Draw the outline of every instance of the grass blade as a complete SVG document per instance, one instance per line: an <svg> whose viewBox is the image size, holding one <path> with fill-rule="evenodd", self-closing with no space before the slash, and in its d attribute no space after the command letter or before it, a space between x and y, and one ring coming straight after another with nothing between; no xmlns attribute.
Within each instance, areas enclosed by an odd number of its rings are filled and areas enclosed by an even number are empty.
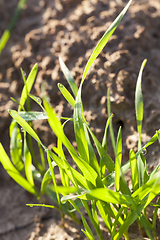
<svg viewBox="0 0 160 240"><path fill-rule="evenodd" d="M130 166L131 170L132 184L133 192L135 192L138 188L139 185L138 180L138 169L137 160L135 154L133 150L131 150L130 153L130 158L129 156L130 160Z"/></svg>
<svg viewBox="0 0 160 240"><path fill-rule="evenodd" d="M38 65L36 64L35 64L30 72L25 84L22 91L20 103L18 111L20 111L22 107L20 106L24 106L25 102L27 98L27 94L30 92L36 77L38 69Z"/></svg>
<svg viewBox="0 0 160 240"><path fill-rule="evenodd" d="M20 111L22 112L18 112L19 116L20 116L26 121L40 120L44 119L48 119L48 117L46 113L44 112L30 111L28 112L24 112Z"/></svg>
<svg viewBox="0 0 160 240"><path fill-rule="evenodd" d="M22 138L20 130L17 123L14 121L12 121L10 125L10 152L12 161L14 165L17 169L17 170L21 172L24 168L24 164L22 160Z"/></svg>
<svg viewBox="0 0 160 240"><path fill-rule="evenodd" d="M74 108L75 102L74 98L72 96L69 92L62 84L58 83L58 87L60 91L65 98L72 107Z"/></svg>
<svg viewBox="0 0 160 240"><path fill-rule="evenodd" d="M78 92L78 88L76 84L75 85L75 81L71 74L69 70L66 66L61 57L62 56L59 56L59 60L61 67L62 70L68 82L68 84L69 84L74 95L76 97Z"/></svg>
<svg viewBox="0 0 160 240"><path fill-rule="evenodd" d="M122 19L130 5L132 1L133 0L130 0L123 10L122 11L114 21L108 29L104 34L96 46L93 52L88 61L84 71L82 79L82 84L83 82L84 81L87 74L90 68L94 61L102 50L107 43L109 39L112 35L116 29L118 25Z"/></svg>
<svg viewBox="0 0 160 240"><path fill-rule="evenodd" d="M117 138L116 150L116 154L115 169L115 183L116 191L119 192L120 190L120 184L121 168L122 152L122 139L121 132L121 128L120 126Z"/></svg>
<svg viewBox="0 0 160 240"><path fill-rule="evenodd" d="M1 152L0 160L3 166L6 171L14 180L15 181L21 186L29 192L37 196L38 196L38 193L34 186L33 186L23 177L21 175L18 170L14 167L6 153L1 143L0 144L0 154Z"/></svg>
<svg viewBox="0 0 160 240"><path fill-rule="evenodd" d="M26 131L38 142L43 146L44 146L38 136L35 132L30 126L23 118L19 116L18 112L14 110L9 110L9 113L16 122Z"/></svg>
<svg viewBox="0 0 160 240"><path fill-rule="evenodd" d="M140 150L142 146L141 141L141 132L142 128L143 112L143 98L141 86L142 80L142 73L144 68L147 61L146 59L145 59L142 64L140 70L139 75L137 81L135 95L135 106L136 114L137 124L137 128L139 136L138 146L138 150ZM144 182L144 176L143 178L144 173L144 169L145 167L142 159L140 155L138 158L138 164L139 182L139 188Z"/></svg>

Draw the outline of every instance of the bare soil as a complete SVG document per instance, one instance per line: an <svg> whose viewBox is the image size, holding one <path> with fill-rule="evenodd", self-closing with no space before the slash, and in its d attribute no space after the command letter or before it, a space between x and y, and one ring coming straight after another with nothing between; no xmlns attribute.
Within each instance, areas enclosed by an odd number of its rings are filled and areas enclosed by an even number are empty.
<svg viewBox="0 0 160 240"><path fill-rule="evenodd" d="M59 53L79 85L85 65L97 42L128 1L124 0L33 0L28 0L13 31L10 39L0 57L0 140L9 154L9 135L8 130L11 120L7 109L17 109L17 105L9 98L13 97L18 100L23 86L23 82L20 72L20 67L28 74L33 64L38 63L39 71L32 93L41 97L40 88L42 81L46 80L46 90L59 116L71 116L72 111L57 89L57 82L63 83L68 89L67 83L61 71L58 59ZM114 114L113 123L116 135L120 125L122 126L123 136L123 163L128 160L128 153L131 148L136 151L138 135L136 129L134 102L134 95L136 82L141 63L146 57L148 61L143 74L144 117L142 138L144 144L160 127L160 86L159 82L160 68L160 0L133 0L132 4L116 31L96 61L87 77L83 87L82 99L86 118L96 135L101 140L103 135L105 123L107 118L107 87L111 92L111 107ZM69 240L74 239L85 239L80 230L82 226L73 223L70 219L66 219L65 228L60 227L61 221L59 213L55 210L50 210L42 208L30 208L25 206L26 203L33 203L38 202L35 198L13 182L0 165L0 240L39 240L64 239ZM0 37L8 25L19 0L6 1L0 0ZM55 143L55 137L44 120L35 124L36 129L46 146ZM148 149L147 156L148 166L151 170L159 163L160 155L158 143ZM140 236L135 223L130 230L131 239ZM66 132L69 138L74 142L73 127L69 123ZM112 147L109 143L108 152L112 157ZM105 240L110 238L104 228ZM34 103L33 110L38 110Z"/></svg>

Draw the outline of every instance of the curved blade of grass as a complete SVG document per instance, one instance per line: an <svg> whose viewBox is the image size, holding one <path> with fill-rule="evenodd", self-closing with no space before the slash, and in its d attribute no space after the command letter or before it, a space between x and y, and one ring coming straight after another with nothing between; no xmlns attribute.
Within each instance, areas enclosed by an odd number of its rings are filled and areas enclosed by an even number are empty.
<svg viewBox="0 0 160 240"><path fill-rule="evenodd" d="M37 196L38 196L38 193L34 186L33 186L23 177L21 175L18 170L14 167L5 151L1 143L0 144L0 161L2 164L7 173L15 180L18 184L29 192Z"/></svg>
<svg viewBox="0 0 160 240"><path fill-rule="evenodd" d="M12 161L14 165L17 169L18 171L22 171L24 167L24 164L22 160L22 137L20 131L19 127L18 129L18 124L14 121L12 121L10 125L10 152Z"/></svg>
<svg viewBox="0 0 160 240"><path fill-rule="evenodd" d="M20 111L22 112L18 112L19 116L20 116L26 121L40 120L44 119L48 119L48 117L46 113L44 112L30 111L28 112L24 112Z"/></svg>
<svg viewBox="0 0 160 240"><path fill-rule="evenodd" d="M16 23L20 13L21 13L22 10L24 5L26 2L26 0L19 0L19 2L17 6L16 10L10 23L8 27L4 32L0 40L0 55L2 50L3 50L9 39L11 34L11 32Z"/></svg>
<svg viewBox="0 0 160 240"><path fill-rule="evenodd" d="M77 206L73 200L71 200L69 201L80 215L82 219L83 224L85 228L85 232L84 230L82 230L84 234L85 234L88 239L94 240L95 239L91 230L89 226L88 225L86 220Z"/></svg>
<svg viewBox="0 0 160 240"><path fill-rule="evenodd" d="M82 84L83 82L84 81L87 74L94 61L102 50L107 43L109 39L112 35L116 29L118 25L122 19L130 5L132 1L133 0L130 0L128 3L118 16L111 25L108 29L104 34L96 46L91 56L88 61L84 71L82 79Z"/></svg>
<svg viewBox="0 0 160 240"><path fill-rule="evenodd" d="M42 99L33 95L30 93L28 93L28 96L32 99L41 107L44 112L45 112L45 110L42 105Z"/></svg>
<svg viewBox="0 0 160 240"><path fill-rule="evenodd" d="M41 207L54 208L59 210L59 208L55 206L43 204L26 204L26 206L33 207Z"/></svg>
<svg viewBox="0 0 160 240"><path fill-rule="evenodd" d="M116 191L119 192L120 190L120 184L121 168L122 152L122 139L121 132L121 128L120 126L118 133L117 139L116 150L116 154L115 169L115 183Z"/></svg>
<svg viewBox="0 0 160 240"><path fill-rule="evenodd" d="M88 126L89 133L90 133L93 140L96 146L98 152L101 159L104 163L109 173L113 172L115 168L115 165L113 161L104 149L98 140Z"/></svg>
<svg viewBox="0 0 160 240"><path fill-rule="evenodd" d="M141 144L141 131L142 127L143 113L143 98L141 86L142 80L142 73L144 68L147 61L146 59L145 59L142 64L141 67L137 81L135 95L135 106L136 114L137 124L137 128L139 135L139 139L140 143ZM141 146L140 144L140 146L141 148Z"/></svg>
<svg viewBox="0 0 160 240"><path fill-rule="evenodd" d="M19 115L17 111L13 110L9 110L9 113L16 122L27 132L38 142L45 148L38 136L28 123Z"/></svg>
<svg viewBox="0 0 160 240"><path fill-rule="evenodd" d="M75 102L74 98L72 96L69 92L62 84L58 83L58 87L60 91L65 98L72 107L74 108Z"/></svg>
<svg viewBox="0 0 160 240"><path fill-rule="evenodd" d="M76 84L75 85L75 81L71 74L69 70L66 66L61 57L62 56L59 56L59 60L61 68L65 76L68 83L69 84L74 95L76 98L76 96L78 92L78 88Z"/></svg>
<svg viewBox="0 0 160 240"><path fill-rule="evenodd" d="M114 237L114 240L119 240L122 235L128 230L129 226L131 226L134 221L140 216L141 212L144 208L145 203L142 203L142 204L138 206L136 211L132 211L130 210L127 216L127 218L123 225L121 225L121 226L117 231Z"/></svg>
<svg viewBox="0 0 160 240"><path fill-rule="evenodd" d="M111 234L112 226L113 224L111 219L111 215L110 215L108 210L107 208L107 204L103 202L98 200L96 203L98 209L107 228L110 234Z"/></svg>
<svg viewBox="0 0 160 240"><path fill-rule="evenodd" d="M92 167L98 174L100 177L100 168L96 157L91 143L87 129L86 125L84 123L84 129L87 141L89 153L89 158L90 162L89 163L91 167L92 165Z"/></svg>
<svg viewBox="0 0 160 240"><path fill-rule="evenodd" d="M74 122L74 129L75 135L78 151L79 154L81 158L83 158L88 164L89 162L89 151L87 141L85 134L84 127L84 120L82 112L83 112L82 108L81 99L81 89L80 87L75 101L74 110L73 120Z"/></svg>
<svg viewBox="0 0 160 240"><path fill-rule="evenodd" d="M143 119L143 98L141 86L142 80L142 73L144 68L147 61L146 59L145 59L142 64L140 70L139 75L137 81L135 95L135 106L136 114L137 124L137 128L139 136L138 146L138 150L142 147L141 140L142 121ZM139 186L143 185L144 181L144 171L145 167L141 157L140 155L138 158L138 166L139 182Z"/></svg>
<svg viewBox="0 0 160 240"><path fill-rule="evenodd" d="M109 126L110 135L113 149L115 155L116 157L116 145L114 133L112 122L112 121L111 119ZM110 96L110 91L108 88L107 95L107 106L108 116L111 116L111 111Z"/></svg>
<svg viewBox="0 0 160 240"><path fill-rule="evenodd" d="M29 150L27 144L26 136L26 132L24 130L24 151L25 167L25 171L26 177L29 183L33 186L34 186L34 183L32 169L32 158Z"/></svg>
<svg viewBox="0 0 160 240"><path fill-rule="evenodd" d="M138 169L137 160L135 154L133 150L130 151L130 157L129 155L130 161L131 174L132 180L132 185L133 191L136 191L137 190L139 185L138 180Z"/></svg>
<svg viewBox="0 0 160 240"><path fill-rule="evenodd" d="M20 103L18 111L22 110L21 109L21 106L24 106L25 102L27 98L27 94L30 92L36 77L38 69L38 65L36 64L35 64L30 72L25 84L22 91ZM23 74L22 75L23 77Z"/></svg>
<svg viewBox="0 0 160 240"><path fill-rule="evenodd" d="M88 190L86 191L87 193L76 195L69 196L71 195L64 196L61 200L61 201L65 201L71 199L75 198L73 197L79 198L85 200L100 200L108 203L119 204L125 207L131 207L132 203L133 205L133 200L131 196L119 193L120 192L115 192L112 190L105 188L96 188L98 189Z"/></svg>
<svg viewBox="0 0 160 240"><path fill-rule="evenodd" d="M113 116L112 114L108 119L106 123L105 130L102 142L102 146L107 153L107 133L108 127ZM106 168L104 162L103 163L102 159L100 159L100 164L101 178L104 178L105 176L105 172Z"/></svg>

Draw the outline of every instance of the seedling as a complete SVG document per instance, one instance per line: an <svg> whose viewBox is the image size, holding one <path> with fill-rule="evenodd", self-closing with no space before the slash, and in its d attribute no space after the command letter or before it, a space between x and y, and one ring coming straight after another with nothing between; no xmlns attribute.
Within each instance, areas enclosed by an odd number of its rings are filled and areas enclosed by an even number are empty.
<svg viewBox="0 0 160 240"><path fill-rule="evenodd" d="M142 146L141 135L143 115L143 99L141 87L142 73L147 60L143 61L139 74L136 87L135 98L135 104L137 124L137 130L139 135L138 152L130 151L128 163L122 165L122 144L121 127L120 127L115 141L113 133L111 109L108 89L108 117L105 128L103 140L101 144L90 128L83 114L83 104L81 96L83 83L94 61L106 44L118 25L131 3L130 0L126 6L100 40L94 50L85 68L79 88L77 86L66 65L60 56L60 65L72 91L73 95L61 84L58 84L59 89L64 97L73 108L73 117L61 120L51 106L48 100L48 96L43 93L43 107L39 98L29 94L37 72L37 65L34 66L26 81L22 70L23 77L25 84L22 93L18 112L14 110L8 110L13 119L10 129L10 134L12 142L11 155L12 163L5 152L4 148L0 144L1 158L1 162L6 170L14 180L28 191L34 194L40 199L41 195L47 193L58 205L52 206L37 204L27 204L30 206L42 206L59 209L63 220L65 214L69 214L75 220L74 210L79 213L84 226L83 232L88 239L95 239L94 235L85 218L80 211L80 207L84 207L100 240L104 239L99 221L98 215L100 215L112 239L117 240L123 235L126 240L129 240L128 228L137 220L140 228L152 240L156 239L156 219L157 211L160 206L158 200L157 204L153 204L152 200L159 195L160 187L160 176L159 165L150 175L147 170L146 161L143 152L158 139L160 142L160 129L155 133L148 143ZM42 142L35 131L32 125L32 120L44 119L47 118L51 128L54 132L57 138L57 146L49 150ZM28 134L36 140L40 149L42 162L36 161L32 162L32 155L27 145L26 135ZM67 125L67 121L72 121L74 126L75 139L77 144L77 149L75 149L65 134L64 129ZM42 112L32 112L28 106L27 111L21 111L23 108L28 96L34 100L42 108ZM107 131L109 126L115 155L114 161L107 152ZM154 206L155 210L153 216L153 221L151 222L147 219L146 209L149 205ZM57 186L54 170L54 166L58 166L61 177L61 186ZM125 179L125 174L127 170L131 170L132 187L129 187ZM24 151L22 151L21 134L18 127L18 123L24 132ZM42 152L42 147L46 153L49 167L50 168L46 169ZM40 191L37 190L34 183L35 179L41 180L41 187ZM77 166L76 170L67 160L69 155ZM64 147L68 150L68 154L64 154ZM94 144L99 157L97 157L93 145ZM21 176L21 172L24 172L26 177ZM111 186L115 187L114 191Z"/></svg>

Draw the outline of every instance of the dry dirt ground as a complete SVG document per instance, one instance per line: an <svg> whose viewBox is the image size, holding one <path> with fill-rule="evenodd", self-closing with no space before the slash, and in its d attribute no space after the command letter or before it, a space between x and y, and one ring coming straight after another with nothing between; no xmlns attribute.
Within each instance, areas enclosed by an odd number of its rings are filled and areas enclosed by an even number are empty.
<svg viewBox="0 0 160 240"><path fill-rule="evenodd" d="M13 97L18 100L23 86L23 82L20 72L20 67L28 74L33 64L38 63L39 69L37 80L32 91L36 96L41 96L40 87L43 80L47 81L46 90L59 116L71 116L72 111L57 89L58 81L68 87L67 83L61 71L58 59L59 53L70 70L78 85L82 75L84 67L95 45L100 38L128 1L125 0L29 0L26 5L18 20L7 45L0 57L0 140L9 154L9 142L8 129L11 119L8 114L8 109L17 109L17 105L9 98ZM109 42L95 62L83 86L83 99L85 115L87 120L100 140L102 139L107 113L106 107L107 103L106 93L109 86L111 93L111 105L114 116L113 123L116 134L120 125L122 126L123 136L123 162L127 161L129 148L137 149L137 137L134 104L134 95L137 76L143 59L148 58L143 77L144 112L143 131L142 138L144 144L160 127L160 83L160 0L134 0L127 13ZM13 182L0 165L0 240L18 240L85 239L80 232L81 226L75 225L68 218L64 229L60 227L60 217L58 211L41 208L28 208L24 204L36 202L37 200ZM19 0L6 1L0 0L0 36L7 27ZM35 126L44 144L49 145L55 142L55 136L50 131L45 121L40 121ZM160 157L159 144L149 148L146 156L150 168L155 167L159 161ZM136 225L131 228L131 239L139 236ZM66 130L69 138L74 141L72 126L68 125ZM112 156L112 149L109 144L108 151ZM105 240L110 238L106 233ZM37 106L33 104L33 110Z"/></svg>

